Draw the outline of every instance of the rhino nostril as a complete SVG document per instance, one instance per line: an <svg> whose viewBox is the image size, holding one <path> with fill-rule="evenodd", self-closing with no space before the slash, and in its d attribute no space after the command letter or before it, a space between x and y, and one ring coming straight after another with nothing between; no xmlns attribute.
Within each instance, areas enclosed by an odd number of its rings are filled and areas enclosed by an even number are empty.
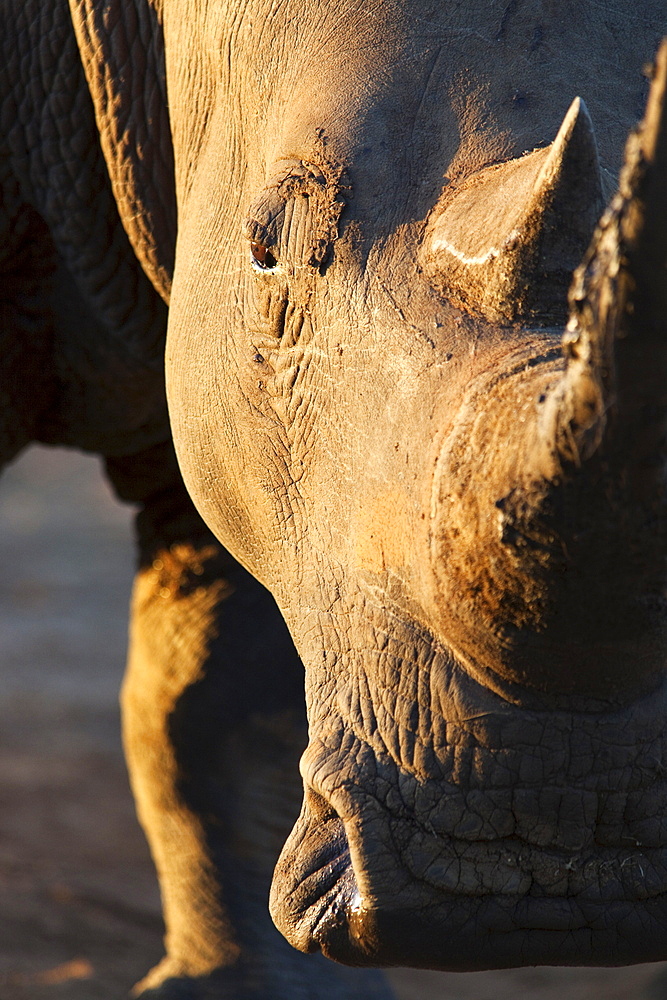
<svg viewBox="0 0 667 1000"><path fill-rule="evenodd" d="M320 824L332 821L337 821L342 827L342 823L336 811L330 803L319 793L312 788L306 785L304 791L304 804L313 820Z"/></svg>

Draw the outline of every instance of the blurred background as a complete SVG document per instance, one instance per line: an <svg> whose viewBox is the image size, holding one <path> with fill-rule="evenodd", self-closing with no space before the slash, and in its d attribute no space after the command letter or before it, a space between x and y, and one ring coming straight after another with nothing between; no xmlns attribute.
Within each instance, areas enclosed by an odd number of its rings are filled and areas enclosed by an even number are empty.
<svg viewBox="0 0 667 1000"><path fill-rule="evenodd" d="M125 654L128 603L133 571L131 510L113 500L96 459L68 451L35 447L22 455L0 478L0 882L0 1000L123 1000L131 987L161 955L162 928L158 893L148 853L134 815L121 749L117 700ZM443 974L398 970L391 975L401 1000L667 1000L667 963L619 969L522 969L497 973Z"/></svg>

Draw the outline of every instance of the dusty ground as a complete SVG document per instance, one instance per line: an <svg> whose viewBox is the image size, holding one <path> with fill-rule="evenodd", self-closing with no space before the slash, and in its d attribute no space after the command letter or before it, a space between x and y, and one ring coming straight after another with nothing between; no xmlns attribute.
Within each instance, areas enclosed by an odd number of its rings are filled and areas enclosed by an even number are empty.
<svg viewBox="0 0 667 1000"><path fill-rule="evenodd" d="M161 953L161 930L157 892L149 858L133 813L120 749L117 698L124 654L127 597L133 568L128 511L112 501L93 460L71 453L35 449L8 470L0 486L0 656L4 673L0 696L0 1000L123 1000L132 984ZM464 975L397 972L393 977L402 1000L667 1000L667 964L616 970L529 969Z"/></svg>

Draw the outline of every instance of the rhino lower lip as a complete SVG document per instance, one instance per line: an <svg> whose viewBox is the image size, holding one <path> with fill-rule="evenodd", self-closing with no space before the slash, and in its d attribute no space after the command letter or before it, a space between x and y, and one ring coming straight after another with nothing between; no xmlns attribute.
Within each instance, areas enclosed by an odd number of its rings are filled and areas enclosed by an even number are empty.
<svg viewBox="0 0 667 1000"><path fill-rule="evenodd" d="M656 961L663 952L667 920L664 898L667 886L664 874L657 894L641 902L518 897L463 897L452 893L434 892L431 906L377 910L364 905L349 867L338 884L310 906L304 919L310 924L308 950L321 950L328 958L351 965L407 965L434 969L461 970L509 967L527 964L579 964L602 965L640 961Z"/></svg>
<svg viewBox="0 0 667 1000"><path fill-rule="evenodd" d="M360 725L356 730L340 716L336 740L324 743L313 726L301 763L306 795L301 814L276 866L270 908L277 927L294 947L353 965L399 965L457 971L543 964L610 965L661 960L667 935L667 847L664 715L667 702L667 684L635 702L605 709L570 700L553 705L510 703L469 676L454 663L443 659L435 673L442 696L440 717L431 714L420 743L405 744L404 759L396 759ZM405 675L410 661L400 661ZM340 699L344 709L354 701Z"/></svg>

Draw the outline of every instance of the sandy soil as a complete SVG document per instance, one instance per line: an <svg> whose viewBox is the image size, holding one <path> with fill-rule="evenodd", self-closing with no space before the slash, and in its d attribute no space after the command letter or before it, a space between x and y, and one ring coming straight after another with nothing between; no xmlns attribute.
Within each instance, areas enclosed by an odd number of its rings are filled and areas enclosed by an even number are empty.
<svg viewBox="0 0 667 1000"><path fill-rule="evenodd" d="M117 694L122 672L132 560L129 511L112 501L94 460L72 453L34 449L8 470L0 484L0 655L3 671L0 710L0 1000L123 1000L135 980L160 956L162 929L157 891L148 853L135 819L120 748ZM402 1000L667 1000L667 964L622 969L522 969L499 973L441 974L401 971L391 974Z"/></svg>

